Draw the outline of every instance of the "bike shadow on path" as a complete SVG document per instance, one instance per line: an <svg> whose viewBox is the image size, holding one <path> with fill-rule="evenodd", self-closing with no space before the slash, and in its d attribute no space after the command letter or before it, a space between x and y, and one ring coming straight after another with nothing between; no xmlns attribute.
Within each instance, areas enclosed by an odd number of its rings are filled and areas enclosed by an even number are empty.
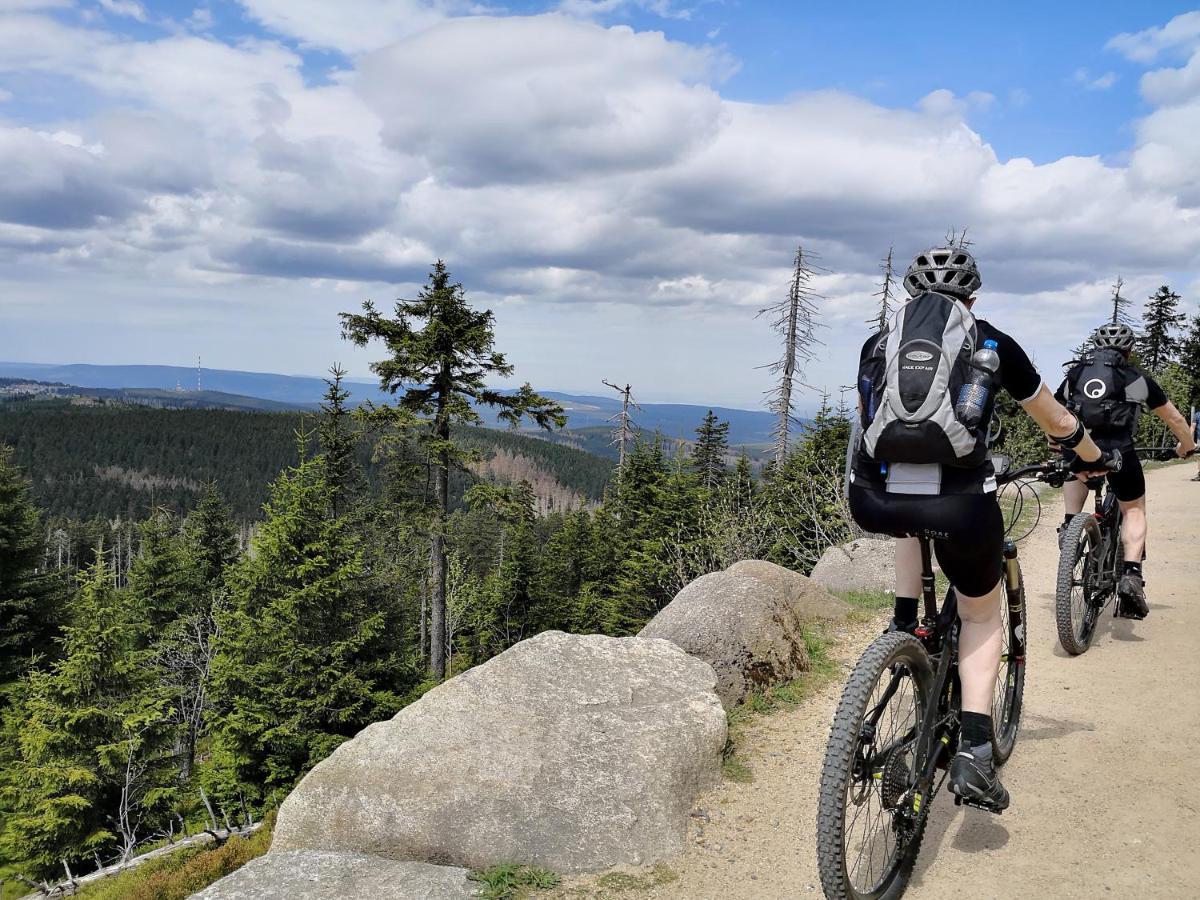
<svg viewBox="0 0 1200 900"><path fill-rule="evenodd" d="M953 825L957 824L950 844L954 849L964 853L987 852L1001 849L1009 842L1010 834L998 816L968 807L961 807L953 805L953 796L946 790L944 800L933 807L911 882L914 887L920 885L930 867L935 866L943 845Z"/></svg>
<svg viewBox="0 0 1200 900"><path fill-rule="evenodd" d="M1008 843L1010 835L1000 816L968 807L954 806L953 797L943 784L937 803L932 808L921 850L912 877L912 884L918 887L930 866L935 865L943 844L954 826L950 846L961 853L991 852L1001 849ZM1051 717L1024 711L1016 751L1020 755L1022 742L1056 739L1081 731L1088 732L1095 730L1093 724Z"/></svg>

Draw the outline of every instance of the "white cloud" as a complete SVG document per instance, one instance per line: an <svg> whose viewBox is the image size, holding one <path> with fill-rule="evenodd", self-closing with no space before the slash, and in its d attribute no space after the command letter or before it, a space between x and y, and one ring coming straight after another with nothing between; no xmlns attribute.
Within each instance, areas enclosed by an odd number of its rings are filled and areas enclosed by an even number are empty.
<svg viewBox="0 0 1200 900"><path fill-rule="evenodd" d="M1200 45L1200 11L1192 11L1174 17L1164 26L1156 26L1134 33L1122 33L1109 40L1105 48L1117 51L1132 61L1147 63L1154 62L1162 51L1182 48L1189 49Z"/></svg>
<svg viewBox="0 0 1200 900"><path fill-rule="evenodd" d="M425 29L443 20L447 15L471 10L471 5L450 0L318 0L238 0L252 17L279 34L295 38L305 45L339 50L349 54L358 54L373 50Z"/></svg>
<svg viewBox="0 0 1200 900"><path fill-rule="evenodd" d="M1120 79L1116 72L1110 71L1094 78L1086 67L1081 67L1076 69L1073 75L1073 80L1078 84L1089 90L1106 90L1112 87Z"/></svg>
<svg viewBox="0 0 1200 900"><path fill-rule="evenodd" d="M479 301L494 305L518 350L554 323L587 379L601 370L610 336L638 327L658 329L656 338L628 338L653 360L627 363L636 372L670 376L685 358L723 356L725 375L697 375L695 395L753 403L764 376L752 368L772 357L771 339L751 314L782 291L796 241L824 255L829 347L809 380L839 385L871 308L879 259L894 242L898 261L940 239L950 225L969 225L984 272L984 306L1006 327L1050 357L1107 293L1099 289L1119 269L1132 284L1168 271L1194 273L1200 254L1200 140L1196 60L1146 73L1141 88L1152 112L1138 124L1128 167L1086 157L1002 162L967 118L996 104L991 93L932 91L912 109L890 109L838 91L808 92L777 103L732 102L719 89L732 64L720 52L567 15L451 17L450 5L244 1L254 15L282 35L356 55L328 85L305 83L301 54L274 40L229 42L185 32L142 42L29 14L0 15L0 70L47 72L78 81L96 96L94 115L33 128L0 127L0 265L7 285L97 282L97 294L116 297L129 284L130 304L150 303L151 288L182 298L238 296L253 327L292 290L303 293L313 316L289 326L326 335L297 343L338 352L335 312L351 303L346 294L408 292L442 256ZM534 372L550 380L555 354L538 351ZM1016 106L1029 96L1014 88L1007 101ZM578 341L581 321L597 339Z"/></svg>
<svg viewBox="0 0 1200 900"><path fill-rule="evenodd" d="M101 7L108 12L116 16L132 18L140 22L147 22L148 18L145 8L136 0L99 0Z"/></svg>

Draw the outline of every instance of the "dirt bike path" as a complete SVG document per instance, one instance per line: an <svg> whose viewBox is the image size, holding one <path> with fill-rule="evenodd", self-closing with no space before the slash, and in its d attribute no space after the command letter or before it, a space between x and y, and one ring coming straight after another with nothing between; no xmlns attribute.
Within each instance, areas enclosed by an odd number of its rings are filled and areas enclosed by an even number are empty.
<svg viewBox="0 0 1200 900"><path fill-rule="evenodd" d="M1002 817L955 807L945 789L937 798L908 898L1192 898L1200 896L1200 794L1195 773L1200 740L1200 483L1189 483L1196 467L1180 464L1148 473L1150 536L1146 574L1151 616L1137 624L1103 615L1092 649L1080 658L1067 658L1057 642L1053 613L1053 585L1058 561L1054 527L1061 521L1061 494L1048 491L1041 526L1020 545L1029 612L1029 665L1020 741L1002 776L1014 800ZM666 898L785 898L821 896L814 844L817 783L829 725L844 678L796 710L759 719L747 758L756 777L752 785L727 784L700 804L712 821L695 820L689 852L671 864L679 879L642 895ZM879 631L874 624L851 635L843 656L850 662Z"/></svg>

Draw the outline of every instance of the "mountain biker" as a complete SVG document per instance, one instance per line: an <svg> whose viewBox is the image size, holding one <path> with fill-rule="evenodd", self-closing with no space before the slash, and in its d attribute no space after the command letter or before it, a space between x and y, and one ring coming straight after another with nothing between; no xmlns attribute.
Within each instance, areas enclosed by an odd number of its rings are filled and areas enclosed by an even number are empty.
<svg viewBox="0 0 1200 900"><path fill-rule="evenodd" d="M852 463L849 500L853 518L865 531L896 536L896 587L894 629L911 631L916 625L922 563L916 534L931 537L938 562L954 587L960 621L959 660L963 710L960 746L951 764L950 790L963 798L997 811L1007 808L1010 796L997 777L992 758L992 701L1002 650L1001 587L1004 523L996 495L995 473L984 444L966 465L886 462L877 436L871 453L872 423L885 417L884 404L911 403L885 396L876 405L876 384L867 389L872 363L896 331L896 348L923 319L921 311L897 325L899 315L913 309L940 310L943 317L964 316L977 331L976 347L993 340L1000 362L992 380L1015 398L1048 436L1063 436L1058 442L1075 450L1074 472L1105 471L1102 455L1079 420L1055 400L1020 344L994 326L970 314L981 281L975 260L964 248L945 246L918 255L908 269L903 282L910 299L885 328L865 342L860 359L860 411L865 435ZM936 355L909 350L905 359L932 360ZM898 386L904 365L896 350L893 356ZM934 328L934 343L944 334L938 320ZM958 345L942 352L961 352Z"/></svg>
<svg viewBox="0 0 1200 900"><path fill-rule="evenodd" d="M1128 324L1102 324L1093 335L1091 352L1069 364L1068 372L1055 396L1089 424L1096 443L1104 450L1121 452L1123 460L1119 471L1110 471L1106 477L1123 510L1121 533L1124 549L1124 567L1118 588L1117 615L1141 620L1150 612L1145 597L1142 567L1147 529L1144 474L1134 448L1142 407L1148 408L1167 425L1179 441L1175 451L1181 458L1196 450L1196 442L1188 423L1153 378L1128 361L1136 336ZM1089 490L1083 482L1073 481L1064 486L1065 523L1082 510Z"/></svg>

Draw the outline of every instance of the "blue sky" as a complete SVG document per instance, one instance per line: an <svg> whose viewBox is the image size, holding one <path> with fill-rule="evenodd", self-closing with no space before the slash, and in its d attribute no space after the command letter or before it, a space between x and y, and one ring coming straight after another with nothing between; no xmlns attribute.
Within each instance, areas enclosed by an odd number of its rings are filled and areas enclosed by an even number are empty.
<svg viewBox="0 0 1200 900"><path fill-rule="evenodd" d="M33 361L185 363L200 353L211 366L313 373L340 359L361 375L370 356L338 341L336 314L365 299L413 293L433 257L444 256L478 302L496 309L499 335L522 377L548 388L593 392L602 377L634 380L644 398L755 406L764 387L774 339L754 312L780 295L797 242L818 253L830 272L820 278L826 346L807 375L813 385L844 384L887 246L906 259L955 226L970 226L984 272L983 314L1025 342L1048 370L1086 333L1117 273L1137 298L1168 280L1195 310L1200 273L1200 12L1178 3L947 4L810 4L690 0L587 0L498 4L458 0L170 0L0 0L0 223L0 357Z"/></svg>

